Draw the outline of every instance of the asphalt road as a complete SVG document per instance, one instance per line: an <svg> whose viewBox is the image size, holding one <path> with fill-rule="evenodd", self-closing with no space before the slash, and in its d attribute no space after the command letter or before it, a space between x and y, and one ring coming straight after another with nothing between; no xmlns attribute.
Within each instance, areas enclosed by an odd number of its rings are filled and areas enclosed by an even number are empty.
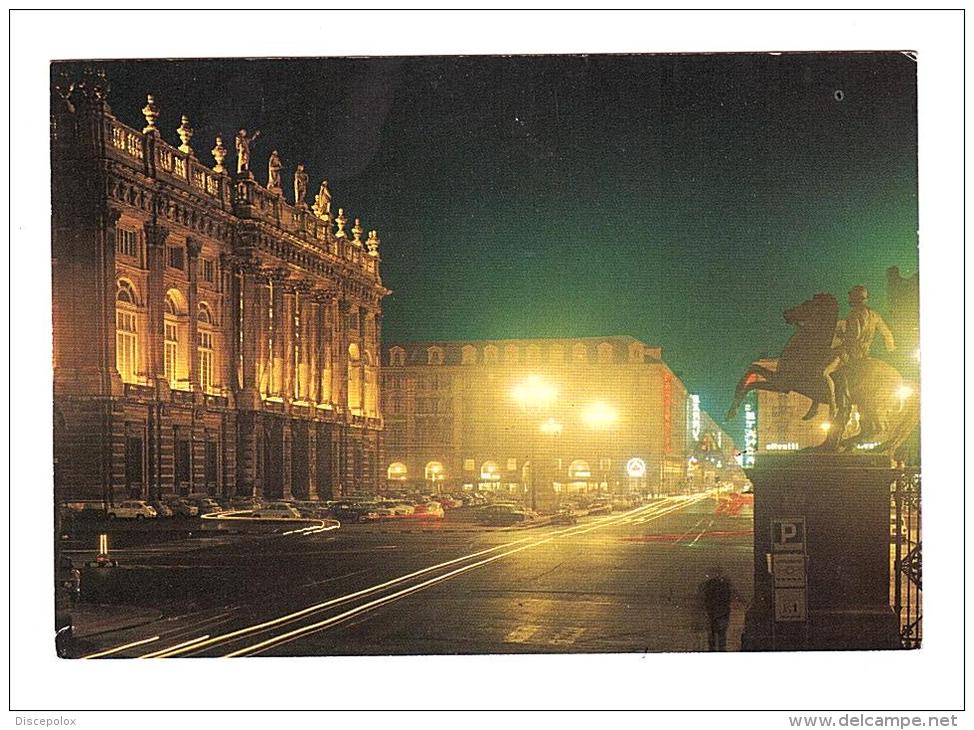
<svg viewBox="0 0 974 730"><path fill-rule="evenodd" d="M581 518L576 526L500 529L443 523L348 525L330 532L246 535L200 534L113 551L121 566L86 582L86 602L152 606L163 610L163 618L141 626L87 637L75 646L75 656L134 657L148 655L191 656L252 656L702 651L706 648L705 619L697 590L709 568L720 564L740 595L733 608L728 649L738 648L744 608L751 594L751 513L717 514L713 498L700 495L661 500L627 512Z"/></svg>

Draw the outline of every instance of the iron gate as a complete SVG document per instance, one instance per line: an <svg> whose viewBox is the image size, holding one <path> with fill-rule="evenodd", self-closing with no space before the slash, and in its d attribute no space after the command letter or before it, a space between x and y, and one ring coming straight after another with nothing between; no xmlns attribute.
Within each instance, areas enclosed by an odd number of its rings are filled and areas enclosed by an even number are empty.
<svg viewBox="0 0 974 730"><path fill-rule="evenodd" d="M891 605L899 620L901 647L906 648L919 648L922 640L922 552L921 529L921 477L918 469L900 470L891 486L890 517L891 589Z"/></svg>

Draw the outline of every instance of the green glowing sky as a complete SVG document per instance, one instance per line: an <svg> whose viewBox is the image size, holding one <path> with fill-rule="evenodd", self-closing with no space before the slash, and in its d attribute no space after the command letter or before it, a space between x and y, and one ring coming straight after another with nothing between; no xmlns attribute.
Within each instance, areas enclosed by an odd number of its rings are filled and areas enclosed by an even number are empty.
<svg viewBox="0 0 974 730"><path fill-rule="evenodd" d="M885 312L885 269L896 264L905 276L917 268L916 61L900 53L857 54L430 58L107 63L113 109L124 122L140 127L145 92L153 92L164 113L160 125L173 142L180 112L189 113L198 134L193 144L206 161L216 131L262 129L252 165L261 181L270 149L280 150L288 181L297 161L306 163L315 190L321 177L329 178L336 204L381 232L384 282L395 292L385 303L384 340L490 338L626 334L664 347L664 357L715 417L724 412L742 369L761 353L778 353L789 335L781 310L823 290L843 296L854 283L870 287L875 308Z"/></svg>

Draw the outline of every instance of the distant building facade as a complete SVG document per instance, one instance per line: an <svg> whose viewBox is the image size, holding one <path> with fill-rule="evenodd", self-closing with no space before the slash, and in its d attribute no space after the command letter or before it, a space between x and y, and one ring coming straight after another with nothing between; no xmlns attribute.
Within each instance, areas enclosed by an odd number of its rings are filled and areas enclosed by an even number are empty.
<svg viewBox="0 0 974 730"><path fill-rule="evenodd" d="M242 150L236 175L223 168L229 147L218 137L208 166L188 146L193 133L185 116L177 132L183 145L168 145L155 123L164 117L151 97L143 111L148 126L141 131L122 124L108 107L105 80L92 74L56 83L52 106L54 445L56 490L59 498L103 500L196 493L313 499L374 488L379 478L378 447L382 420L378 373L384 288L379 275L378 236L373 230L364 241L358 220L348 233L342 210L334 217L324 183L311 210L296 180L295 204L287 203L279 186L261 186L249 169L249 149Z"/></svg>
<svg viewBox="0 0 974 730"><path fill-rule="evenodd" d="M383 464L389 486L405 485L430 491L472 489L520 491L532 479L566 492L581 490L679 492L695 477L690 460L699 446L691 432L692 408L687 388L662 359L662 351L629 337L588 338L394 343L384 346L382 381L384 404ZM733 443L722 431L718 440L733 458ZM702 438L705 424L713 430L714 425L704 413L696 438Z"/></svg>

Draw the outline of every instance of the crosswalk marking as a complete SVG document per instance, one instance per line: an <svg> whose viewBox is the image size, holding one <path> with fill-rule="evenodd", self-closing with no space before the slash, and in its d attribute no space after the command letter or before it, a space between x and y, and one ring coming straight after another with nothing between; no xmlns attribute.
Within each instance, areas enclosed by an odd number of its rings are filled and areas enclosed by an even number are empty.
<svg viewBox="0 0 974 730"><path fill-rule="evenodd" d="M523 643L529 640L539 631L541 627L530 625L522 625L510 632L504 639L505 643Z"/></svg>

